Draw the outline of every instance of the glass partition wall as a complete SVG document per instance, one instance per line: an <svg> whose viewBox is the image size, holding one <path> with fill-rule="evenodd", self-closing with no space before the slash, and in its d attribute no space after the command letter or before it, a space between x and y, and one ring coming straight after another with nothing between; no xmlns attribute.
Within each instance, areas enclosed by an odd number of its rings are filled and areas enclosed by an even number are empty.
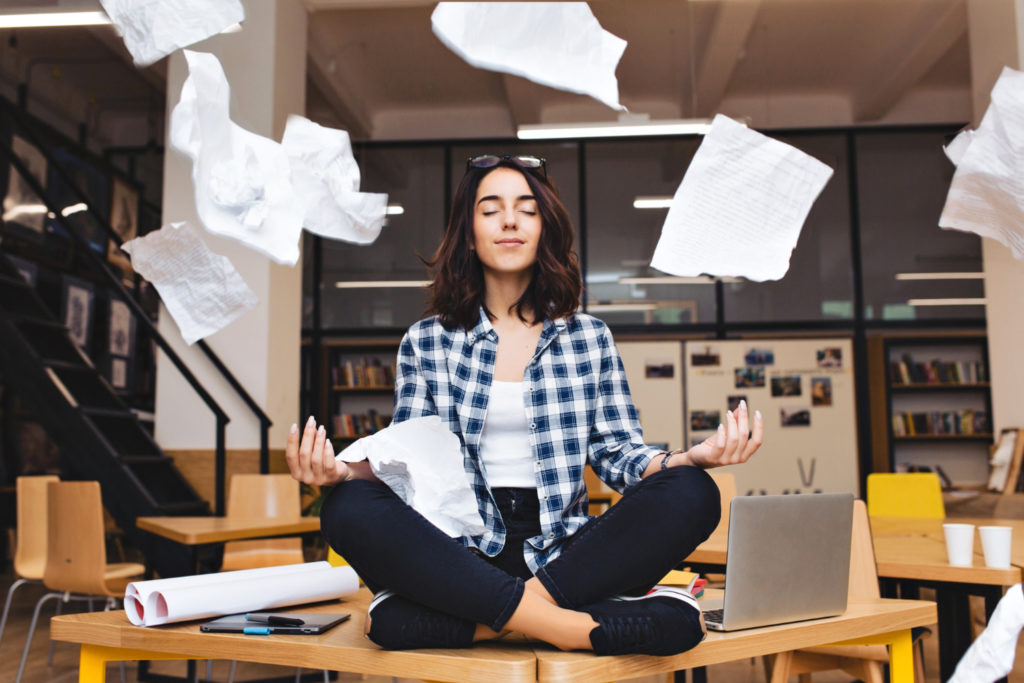
<svg viewBox="0 0 1024 683"><path fill-rule="evenodd" d="M835 171L807 218L784 279L776 282L753 282L740 279L673 279L649 266L668 208L644 208L643 198L672 198L701 140L697 137L530 142L508 140L411 143L363 143L357 147L364 191L389 193L390 216L378 240L367 247L309 237L304 244L305 327L315 335L397 335L423 314L427 271L420 257L431 257L443 231L452 196L470 156L486 152L535 154L548 159L548 168L575 223L585 289L581 308L601 318L619 331L725 336L746 330L808 330L921 325L984 326L984 307L969 303L983 296L983 280L949 273L976 273L982 269L980 237L936 227L953 169L941 151L956 127L768 132L828 164Z"/></svg>

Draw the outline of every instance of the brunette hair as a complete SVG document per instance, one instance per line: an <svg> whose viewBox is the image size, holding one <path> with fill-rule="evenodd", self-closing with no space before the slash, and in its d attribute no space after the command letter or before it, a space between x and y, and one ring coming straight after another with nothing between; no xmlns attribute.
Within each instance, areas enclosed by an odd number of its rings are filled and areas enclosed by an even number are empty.
<svg viewBox="0 0 1024 683"><path fill-rule="evenodd" d="M516 315L525 322L535 322L547 318L568 317L578 308L582 286L578 260L573 248L574 232L570 217L552 181L532 170L524 169L509 160L503 160L493 167L468 169L455 192L451 213L442 241L433 257L425 262L433 272L427 314L437 314L445 328L462 327L468 330L477 324L481 305L492 320L495 316L484 304L485 286L482 267L475 251L470 248L473 241L473 222L477 190L482 179L496 168L512 168L524 176L536 200L542 226L536 261L531 279L523 294L513 305ZM523 313L523 307L533 310L534 321L527 321Z"/></svg>

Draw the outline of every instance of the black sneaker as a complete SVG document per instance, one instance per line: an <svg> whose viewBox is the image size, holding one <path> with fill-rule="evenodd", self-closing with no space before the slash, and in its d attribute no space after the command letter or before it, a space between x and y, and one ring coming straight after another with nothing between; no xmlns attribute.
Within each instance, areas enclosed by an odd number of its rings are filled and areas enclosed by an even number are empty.
<svg viewBox="0 0 1024 683"><path fill-rule="evenodd" d="M666 656L680 653L692 648L702 641L706 634L700 622L701 611L696 599L685 590L669 587L657 586L649 593L640 597L618 596L581 608L598 622L599 626L591 631L590 638L594 653L598 655L642 654Z"/></svg>
<svg viewBox="0 0 1024 683"><path fill-rule="evenodd" d="M367 614L371 621L370 631L365 635L374 643L387 650L431 648L467 648L472 646L475 624L468 620L461 619L416 603L389 590L383 590L376 594L369 606Z"/></svg>

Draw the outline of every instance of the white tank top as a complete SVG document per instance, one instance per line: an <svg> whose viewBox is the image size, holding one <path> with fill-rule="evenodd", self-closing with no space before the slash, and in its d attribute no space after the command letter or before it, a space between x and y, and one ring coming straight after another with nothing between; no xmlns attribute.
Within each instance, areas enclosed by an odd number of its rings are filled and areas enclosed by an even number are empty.
<svg viewBox="0 0 1024 683"><path fill-rule="evenodd" d="M493 381L483 430L481 435L480 454L488 485L492 488L507 487L536 488L534 459L529 439L529 431L523 399L523 382Z"/></svg>

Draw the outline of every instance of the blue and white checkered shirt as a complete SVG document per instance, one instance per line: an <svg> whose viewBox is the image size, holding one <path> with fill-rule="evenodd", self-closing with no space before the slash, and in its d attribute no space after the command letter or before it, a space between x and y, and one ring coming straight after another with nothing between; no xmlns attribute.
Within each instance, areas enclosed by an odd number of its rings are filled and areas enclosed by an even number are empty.
<svg viewBox="0 0 1024 683"><path fill-rule="evenodd" d="M524 546L525 561L533 572L559 555L561 544L588 521L584 467L588 460L601 480L620 491L639 481L652 456L664 451L645 445L620 358L608 327L602 321L582 313L564 319L545 320L536 352L524 372L524 398L540 508L541 535L530 538ZM498 337L482 308L478 323L471 329L445 329L436 316L419 321L404 336L399 350L396 378L394 422L437 414L462 443L465 469L471 480L487 532L461 541L493 558L505 545L506 531L487 484L480 460L480 444L494 371Z"/></svg>

